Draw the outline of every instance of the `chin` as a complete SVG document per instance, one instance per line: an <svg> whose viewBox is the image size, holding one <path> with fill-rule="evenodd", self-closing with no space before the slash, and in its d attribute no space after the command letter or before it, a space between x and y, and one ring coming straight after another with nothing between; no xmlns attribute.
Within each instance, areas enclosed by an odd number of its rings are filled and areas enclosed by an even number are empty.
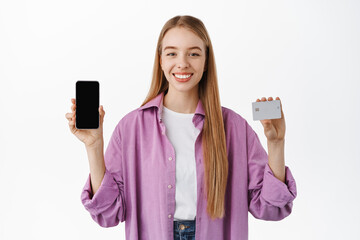
<svg viewBox="0 0 360 240"><path fill-rule="evenodd" d="M179 92L187 92L193 90L196 86L196 85L194 86L171 86L172 88L173 89Z"/></svg>

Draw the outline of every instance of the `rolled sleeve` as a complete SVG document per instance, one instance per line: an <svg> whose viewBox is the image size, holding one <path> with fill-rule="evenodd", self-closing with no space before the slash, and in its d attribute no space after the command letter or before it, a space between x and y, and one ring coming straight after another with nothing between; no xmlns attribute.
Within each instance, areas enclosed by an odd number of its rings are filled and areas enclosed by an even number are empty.
<svg viewBox="0 0 360 240"><path fill-rule="evenodd" d="M91 184L91 178L90 173L81 195L81 199L84 206L92 215L97 215L106 210L107 207L113 203L119 194L119 190L116 183L113 178L110 172L106 169L102 182L97 192L93 195Z"/></svg>
<svg viewBox="0 0 360 240"><path fill-rule="evenodd" d="M290 203L295 199L297 194L296 187L295 179L294 179L289 167L285 166L285 183L276 178L271 169L268 163L265 166L263 186L262 187L262 192L261 196L268 205L276 206L281 208L286 206L286 204Z"/></svg>
<svg viewBox="0 0 360 240"><path fill-rule="evenodd" d="M262 146L258 136L247 123L247 143L248 165L248 203L249 211L255 218L265 220L276 221L281 220L286 217L292 212L293 202L297 194L295 180L289 168L285 165L285 183L275 177L268 163L268 154Z"/></svg>
<svg viewBox="0 0 360 240"><path fill-rule="evenodd" d="M125 221L126 206L125 201L122 162L122 141L119 129L116 127L109 142L107 149L104 155L105 167L106 165L105 174L97 192L93 194L91 183L91 175L89 174L85 185L81 194L81 200L85 208L90 214L94 221L103 227L110 227L115 226L120 222Z"/></svg>

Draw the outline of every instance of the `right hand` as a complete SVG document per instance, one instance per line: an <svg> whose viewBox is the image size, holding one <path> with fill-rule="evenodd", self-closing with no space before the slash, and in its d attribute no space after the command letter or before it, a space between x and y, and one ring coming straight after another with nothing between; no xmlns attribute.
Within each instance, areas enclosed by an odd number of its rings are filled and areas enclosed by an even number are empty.
<svg viewBox="0 0 360 240"><path fill-rule="evenodd" d="M99 145L103 145L103 124L105 112L102 105L99 108L99 115L100 119L99 128L97 129L78 129L75 127L76 115L76 106L75 99L71 98L72 105L71 108L72 112L70 113L66 113L65 116L67 120L68 118L70 131L81 141L84 143L86 147L91 147Z"/></svg>

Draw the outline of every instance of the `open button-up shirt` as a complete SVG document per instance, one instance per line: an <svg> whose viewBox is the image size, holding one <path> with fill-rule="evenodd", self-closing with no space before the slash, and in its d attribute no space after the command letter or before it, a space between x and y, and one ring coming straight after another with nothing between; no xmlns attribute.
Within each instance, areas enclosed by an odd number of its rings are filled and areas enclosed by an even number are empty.
<svg viewBox="0 0 360 240"><path fill-rule="evenodd" d="M82 203L94 220L102 227L116 226L121 222L125 221L125 234L127 240L173 240L173 215L175 211L175 168L176 154L172 145L166 135L166 130L161 118L162 114L164 91L146 104L126 114L115 127L104 155L106 169L104 177L98 191L93 195L91 187L91 179L89 175L81 195ZM231 109L221 106L225 129L227 151L229 167L225 207L225 218L211 220L206 211L207 204L204 183L204 161L202 151L202 131L198 136L195 143L195 154L197 182L196 240L248 240L248 211L257 219L276 221L283 219L291 213L294 200L297 194L295 181L289 168L285 166L286 176L285 183L276 178L269 166L267 153L260 143L258 136L245 119ZM204 123L205 114L200 98L192 121L195 127L201 131Z"/></svg>

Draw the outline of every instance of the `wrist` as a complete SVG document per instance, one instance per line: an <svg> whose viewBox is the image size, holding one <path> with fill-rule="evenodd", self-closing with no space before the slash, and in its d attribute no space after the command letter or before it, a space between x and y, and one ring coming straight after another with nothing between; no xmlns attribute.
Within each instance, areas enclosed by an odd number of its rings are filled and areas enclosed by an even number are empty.
<svg viewBox="0 0 360 240"><path fill-rule="evenodd" d="M267 140L268 145L280 145L285 143L285 138L281 139L273 140Z"/></svg>
<svg viewBox="0 0 360 240"><path fill-rule="evenodd" d="M97 150L101 149L101 150L103 149L103 145L104 145L102 138L101 140L99 140L93 143L89 144L85 144L85 146L88 151L91 150Z"/></svg>

